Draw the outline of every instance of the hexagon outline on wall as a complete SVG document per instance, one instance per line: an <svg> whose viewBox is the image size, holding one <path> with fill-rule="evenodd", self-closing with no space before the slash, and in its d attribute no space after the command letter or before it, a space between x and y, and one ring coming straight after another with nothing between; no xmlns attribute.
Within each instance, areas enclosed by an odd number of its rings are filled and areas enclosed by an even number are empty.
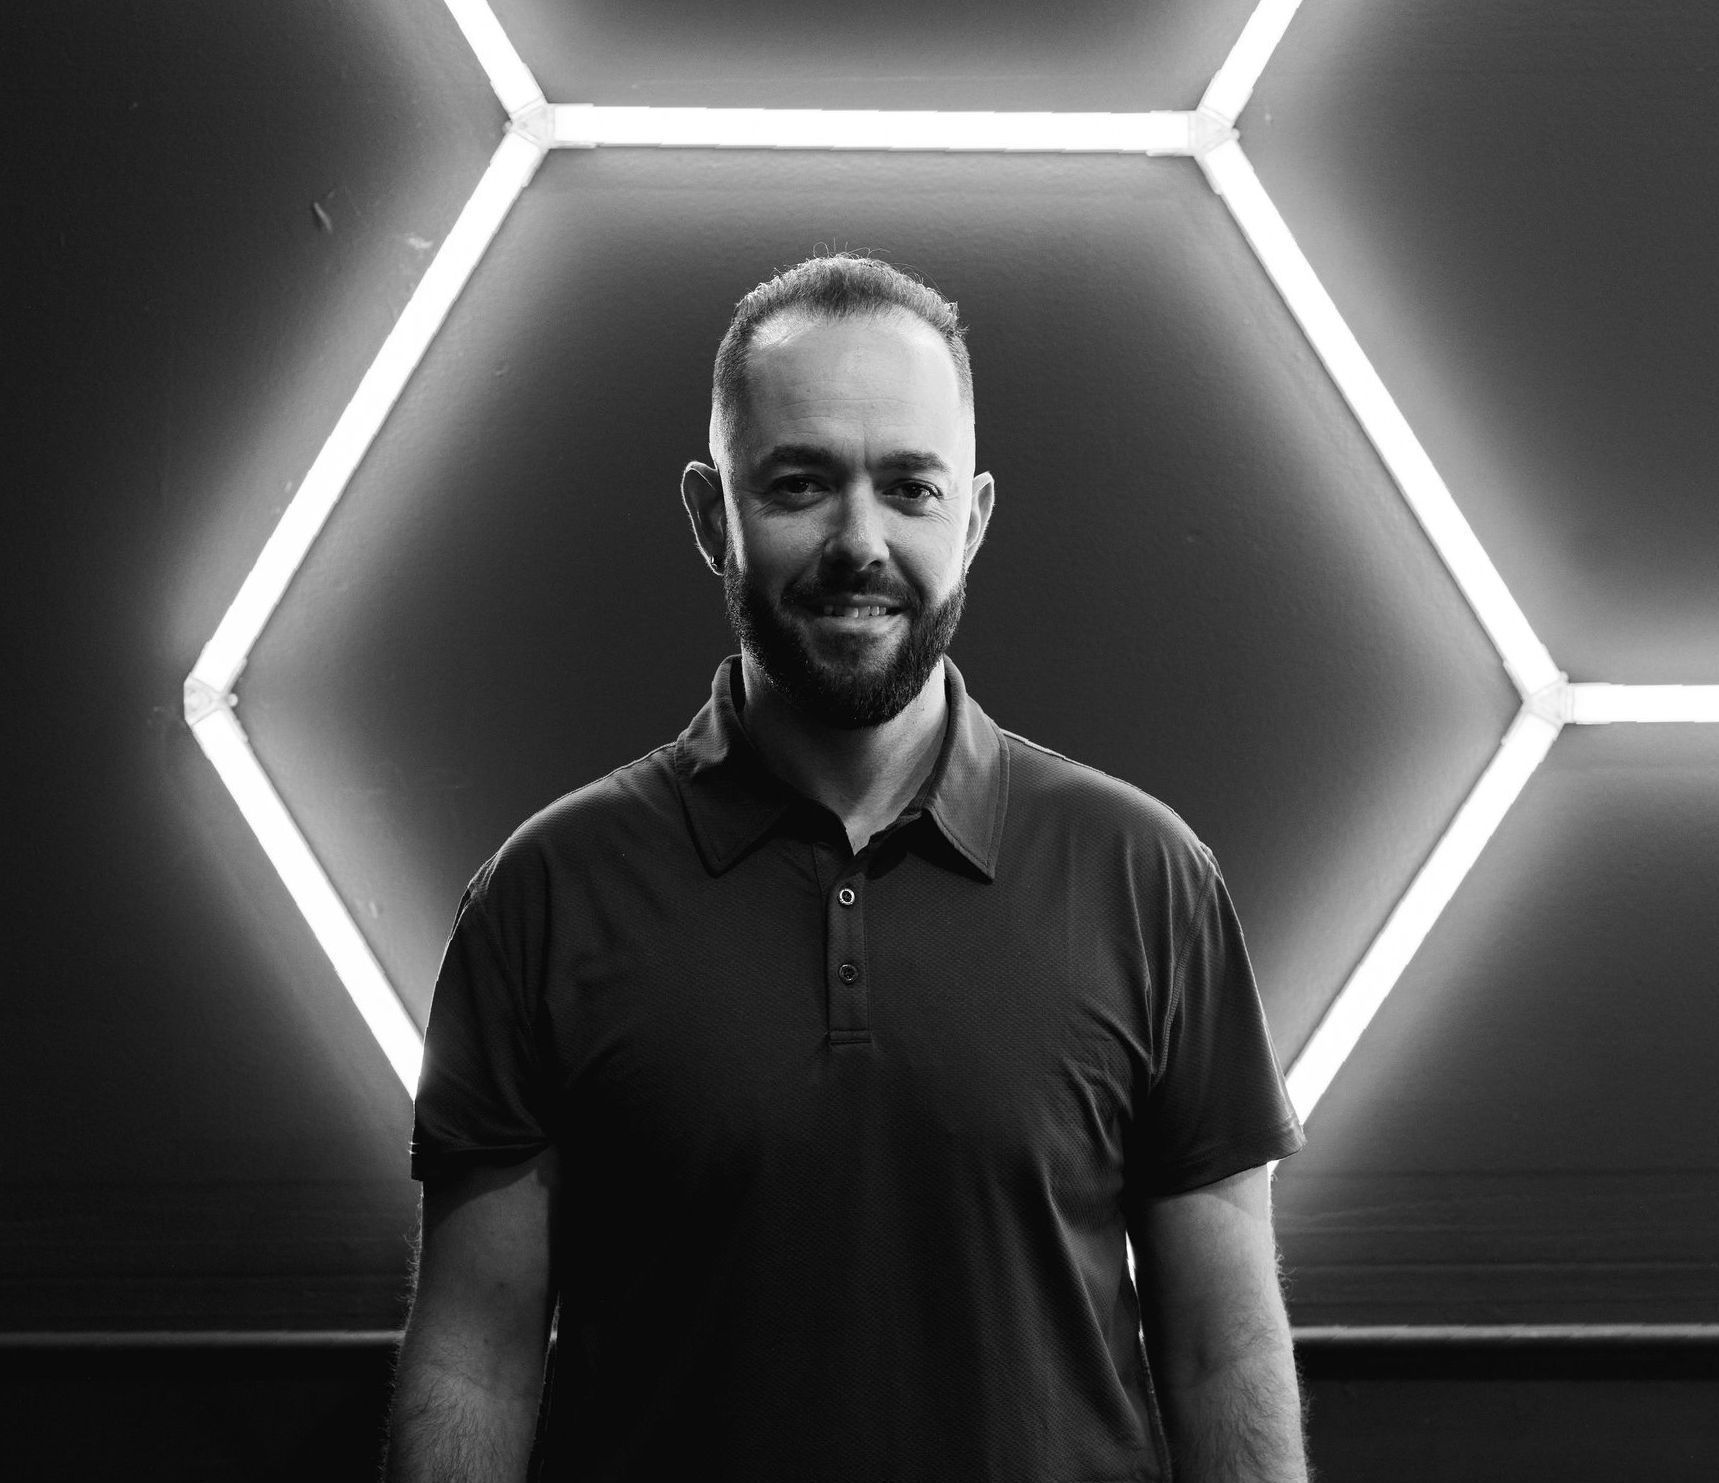
<svg viewBox="0 0 1719 1483"><path fill-rule="evenodd" d="M322 447L184 684L184 716L409 1095L416 1087L422 1060L421 1033L250 746L237 716L235 686L252 650L353 475L511 209L551 149L604 147L826 149L963 152L1129 153L1193 158L1226 206L1490 638L1522 702L1488 764L1331 1003L1287 1074L1291 1098L1305 1120L1565 725L1639 721L1719 723L1719 687L1570 682L1541 643L1257 178L1242 148L1236 123L1301 0L1261 0L1194 110L1113 114L724 109L550 104L485 0L445 0L510 120L489 165Z"/></svg>

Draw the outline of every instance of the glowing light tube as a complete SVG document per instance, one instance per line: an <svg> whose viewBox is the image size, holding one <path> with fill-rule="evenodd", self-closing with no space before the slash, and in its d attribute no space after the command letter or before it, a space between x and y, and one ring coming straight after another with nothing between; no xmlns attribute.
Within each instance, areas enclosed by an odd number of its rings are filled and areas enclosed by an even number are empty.
<svg viewBox="0 0 1719 1483"><path fill-rule="evenodd" d="M1568 717L1575 724L1646 723L1719 723L1719 685L1632 685L1579 682L1568 686Z"/></svg>
<svg viewBox="0 0 1719 1483"><path fill-rule="evenodd" d="M1309 1116L1436 921L1559 734L1560 725L1524 705L1506 733L1494 757L1325 1014L1286 1076L1291 1098L1301 1119Z"/></svg>
<svg viewBox="0 0 1719 1483"><path fill-rule="evenodd" d="M403 389L513 204L542 161L543 149L511 131L503 140L484 175L334 427L194 667L191 676L219 693L231 690L255 642Z"/></svg>
<svg viewBox="0 0 1719 1483"><path fill-rule="evenodd" d="M415 1093L422 1061L422 1040L415 1025L258 762L236 717L226 705L217 705L204 711L193 724L193 733L265 851L409 1096Z"/></svg>
<svg viewBox="0 0 1719 1483"><path fill-rule="evenodd" d="M537 82L506 35L486 0L444 0L448 8L485 73L501 105L511 117L544 105L544 96Z"/></svg>
<svg viewBox="0 0 1719 1483"><path fill-rule="evenodd" d="M1194 156L1226 204L1486 630L1525 702L1494 758L1289 1071L1290 1095L1307 1118L1564 724L1628 721L1719 721L1719 686L1567 685L1464 519L1444 483L1306 261L1234 138L1234 125L1299 7L1299 0L1261 0L1195 111L1124 114L664 108L550 105L486 0L444 0L511 121L508 134L187 679L187 719L409 1094L416 1088L423 1050L416 1026L263 771L233 711L232 691L250 651L456 299L548 148L612 146L808 150L1099 153Z"/></svg>
<svg viewBox="0 0 1719 1483"><path fill-rule="evenodd" d="M1238 144L1231 139L1197 156L1212 185L1224 201L1397 483L1403 495L1488 634L1523 698L1559 682L1562 676L1452 498L1450 492L1291 235Z"/></svg>
<svg viewBox="0 0 1719 1483"><path fill-rule="evenodd" d="M1199 107L1233 125L1250 98L1259 78L1300 6L1300 0L1262 0L1250 17L1225 61L1210 82Z"/></svg>
<svg viewBox="0 0 1719 1483"><path fill-rule="evenodd" d="M1103 113L1016 113L853 110L731 109L607 106L564 104L554 106L554 144L559 147L631 146L638 147L1006 152L1132 153L1162 155L1190 154L1194 146L1195 115L1189 112Z"/></svg>

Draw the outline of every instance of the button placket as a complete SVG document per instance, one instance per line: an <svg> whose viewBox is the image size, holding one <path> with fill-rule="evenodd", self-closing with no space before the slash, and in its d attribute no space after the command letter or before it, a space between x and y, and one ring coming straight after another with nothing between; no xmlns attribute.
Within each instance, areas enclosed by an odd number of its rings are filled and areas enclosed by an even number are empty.
<svg viewBox="0 0 1719 1483"><path fill-rule="evenodd" d="M840 880L828 897L826 974L828 999L828 1026L830 1042L835 1045L865 1043L870 1041L869 1000L864 945L863 875Z"/></svg>

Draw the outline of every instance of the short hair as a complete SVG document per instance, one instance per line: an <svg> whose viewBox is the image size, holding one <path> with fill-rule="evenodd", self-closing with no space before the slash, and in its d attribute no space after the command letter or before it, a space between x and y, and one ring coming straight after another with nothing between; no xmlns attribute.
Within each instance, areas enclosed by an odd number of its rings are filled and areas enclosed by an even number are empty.
<svg viewBox="0 0 1719 1483"><path fill-rule="evenodd" d="M946 345L954 362L962 404L970 411L973 406L972 372L966 342L967 329L959 320L958 306L917 277L876 258L845 252L810 258L757 285L740 300L718 350L714 366L712 400L713 421L725 446L731 446L735 425L747 402L747 357L752 344L767 324L783 315L798 314L811 318L845 319L904 312L931 328Z"/></svg>

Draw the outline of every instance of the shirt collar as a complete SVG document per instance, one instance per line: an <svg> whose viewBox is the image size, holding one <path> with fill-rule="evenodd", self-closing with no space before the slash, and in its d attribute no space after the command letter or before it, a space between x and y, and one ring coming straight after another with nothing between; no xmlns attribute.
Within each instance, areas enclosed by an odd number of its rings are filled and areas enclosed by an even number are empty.
<svg viewBox="0 0 1719 1483"><path fill-rule="evenodd" d="M741 686L738 655L729 657L717 669L710 698L673 747L675 773L693 837L706 867L716 875L726 871L778 824L798 795L772 774L747 737L735 698ZM933 772L913 805L931 818L945 838L986 880L993 880L1007 802L1008 758L1000 731L967 693L960 671L946 656L943 662L949 713L944 738Z"/></svg>

